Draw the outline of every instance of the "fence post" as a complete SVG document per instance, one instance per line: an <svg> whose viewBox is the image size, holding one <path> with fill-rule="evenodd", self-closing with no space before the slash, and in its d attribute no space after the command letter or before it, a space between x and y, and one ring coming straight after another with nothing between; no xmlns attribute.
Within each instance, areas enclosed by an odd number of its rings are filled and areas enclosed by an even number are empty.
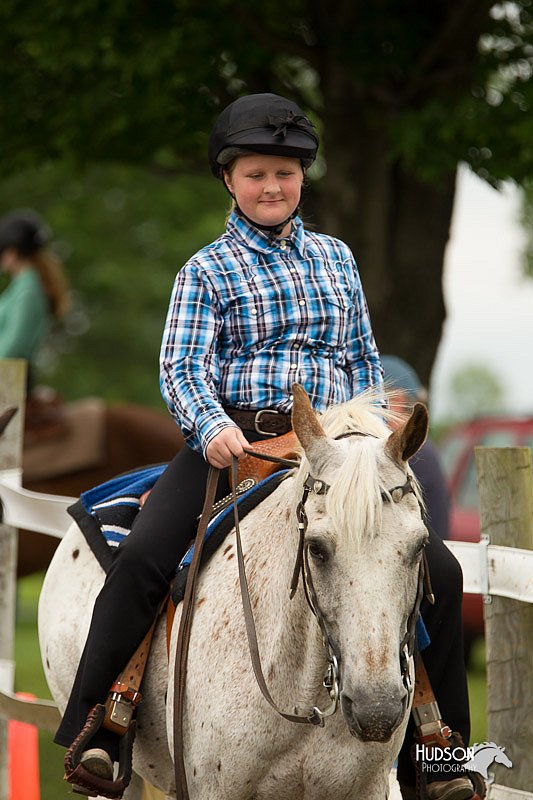
<svg viewBox="0 0 533 800"><path fill-rule="evenodd" d="M514 600L494 596L491 602L485 605L487 668L487 707L489 740L506 747L506 752L513 763L512 770L492 764L497 783L520 790L531 790L533 779L533 605ZM491 545L502 545L516 548L533 549L533 481L530 449L526 447L514 448L480 448L475 450L479 489L481 533L489 539Z"/></svg>
<svg viewBox="0 0 533 800"><path fill-rule="evenodd" d="M0 689L11 692L13 688L14 676L14 643L16 586L17 532L15 528L2 524L0 519ZM26 364L20 360L1 360L0 365L0 413L10 406L18 407L18 412L0 438L0 470L16 470L22 467L22 450ZM8 795L7 732L7 721L0 718L0 800L7 800Z"/></svg>

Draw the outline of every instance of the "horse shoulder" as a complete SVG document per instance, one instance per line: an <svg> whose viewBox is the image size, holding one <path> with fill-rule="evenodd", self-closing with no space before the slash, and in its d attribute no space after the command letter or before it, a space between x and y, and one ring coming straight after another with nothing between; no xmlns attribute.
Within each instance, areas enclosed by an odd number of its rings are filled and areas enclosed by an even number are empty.
<svg viewBox="0 0 533 800"><path fill-rule="evenodd" d="M61 709L65 706L89 627L94 602L104 580L104 573L91 551L77 524L73 524L60 542L44 579L39 601L38 622L40 646L45 674L52 695Z"/></svg>

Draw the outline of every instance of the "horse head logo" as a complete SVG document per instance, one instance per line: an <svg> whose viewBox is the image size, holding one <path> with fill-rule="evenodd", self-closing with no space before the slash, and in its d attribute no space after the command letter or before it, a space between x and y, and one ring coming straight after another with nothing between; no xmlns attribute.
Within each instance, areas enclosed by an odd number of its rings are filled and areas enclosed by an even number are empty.
<svg viewBox="0 0 533 800"><path fill-rule="evenodd" d="M486 781L488 778L488 767L495 763L501 764L508 768L512 768L512 763L505 752L505 748L497 745L493 742L486 742L477 744L470 748L473 752L473 757L463 767L467 770L478 772Z"/></svg>

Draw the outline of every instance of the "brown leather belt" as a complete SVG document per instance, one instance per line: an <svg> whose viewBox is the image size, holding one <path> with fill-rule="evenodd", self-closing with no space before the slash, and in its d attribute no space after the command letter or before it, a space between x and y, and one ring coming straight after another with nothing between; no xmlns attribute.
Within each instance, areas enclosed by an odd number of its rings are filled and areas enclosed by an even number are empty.
<svg viewBox="0 0 533 800"><path fill-rule="evenodd" d="M291 415L287 414L271 409L262 409L257 411L240 409L229 407L224 408L225 413L245 431L252 431L267 436L275 436L288 433L292 428Z"/></svg>

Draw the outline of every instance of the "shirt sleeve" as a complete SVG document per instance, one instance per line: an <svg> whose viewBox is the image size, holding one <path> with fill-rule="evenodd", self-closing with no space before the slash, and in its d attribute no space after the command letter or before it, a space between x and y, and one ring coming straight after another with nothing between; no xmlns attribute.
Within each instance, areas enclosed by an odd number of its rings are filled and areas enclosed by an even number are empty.
<svg viewBox="0 0 533 800"><path fill-rule="evenodd" d="M28 286L19 286L9 295L7 308L0 327L0 358L23 358L30 361L40 338L40 332L44 325L43 313L39 299L33 291Z"/></svg>
<svg viewBox="0 0 533 800"><path fill-rule="evenodd" d="M174 285L165 326L160 356L160 386L163 397L171 413L178 423L189 446L205 455L206 449L211 440L226 427L237 427L223 410L218 393L220 379L219 362L216 344L223 323L216 294L200 264L188 262L178 274Z"/></svg>
<svg viewBox="0 0 533 800"><path fill-rule="evenodd" d="M354 279L353 300L354 317L352 328L347 340L346 369L351 383L352 395L358 394L368 388L375 388L381 391L384 397L383 369L372 330L367 303L363 290L359 273L354 257L350 253ZM384 398L382 403L386 405Z"/></svg>

